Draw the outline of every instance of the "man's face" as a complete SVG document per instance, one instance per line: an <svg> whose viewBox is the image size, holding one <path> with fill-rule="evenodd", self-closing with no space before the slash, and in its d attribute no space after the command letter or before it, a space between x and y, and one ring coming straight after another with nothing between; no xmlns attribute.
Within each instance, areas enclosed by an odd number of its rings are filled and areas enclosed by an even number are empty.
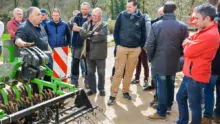
<svg viewBox="0 0 220 124"><path fill-rule="evenodd" d="M134 2L128 2L127 5L127 10L129 14L130 14L134 13L137 7L138 6L134 6L133 3Z"/></svg>
<svg viewBox="0 0 220 124"><path fill-rule="evenodd" d="M81 13L85 16L88 15L88 14L90 10L90 8L86 5L82 5L81 9Z"/></svg>
<svg viewBox="0 0 220 124"><path fill-rule="evenodd" d="M16 21L21 22L23 17L23 15L22 11L18 11L20 10L16 11L13 15Z"/></svg>
<svg viewBox="0 0 220 124"><path fill-rule="evenodd" d="M76 12L73 12L73 17L74 17L78 14L77 10Z"/></svg>
<svg viewBox="0 0 220 124"><path fill-rule="evenodd" d="M53 12L52 15L52 20L56 23L58 23L60 18L60 13L58 12Z"/></svg>
<svg viewBox="0 0 220 124"><path fill-rule="evenodd" d="M42 14L42 19L43 21L47 19L48 18L48 14Z"/></svg>
<svg viewBox="0 0 220 124"><path fill-rule="evenodd" d="M33 21L34 25L39 25L42 21L42 16L40 10L41 9L34 9L32 14L31 14L29 18L31 21L32 23Z"/></svg>
<svg viewBox="0 0 220 124"><path fill-rule="evenodd" d="M100 21L102 17L101 18L101 13L98 11L94 11L92 14L92 19L94 23L96 23Z"/></svg>
<svg viewBox="0 0 220 124"><path fill-rule="evenodd" d="M203 16L199 13L193 13L194 18L195 18L194 22L197 28L198 26L198 29L203 29L207 27L207 23L211 22L210 21L210 17L206 16L208 17L203 18Z"/></svg>

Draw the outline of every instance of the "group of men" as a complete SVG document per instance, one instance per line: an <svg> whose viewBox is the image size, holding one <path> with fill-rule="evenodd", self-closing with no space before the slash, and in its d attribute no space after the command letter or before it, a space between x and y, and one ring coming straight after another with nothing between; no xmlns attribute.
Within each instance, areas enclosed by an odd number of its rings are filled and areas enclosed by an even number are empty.
<svg viewBox="0 0 220 124"><path fill-rule="evenodd" d="M178 124L188 124L189 120L188 107L188 102L192 113L192 119L191 124L210 124L212 119L214 106L214 90L215 84L217 89L216 107L214 115L214 120L220 120L220 89L219 84L220 66L217 65L220 62L219 45L220 40L219 35L218 24L215 19L220 23L220 15L217 16L216 10L220 11L220 4L217 3L212 5L208 3L199 6L194 9L194 22L198 29L198 32L189 37L187 26L182 22L176 19L176 11L177 7L174 2L170 1L166 2L158 11L158 18L152 21L148 15L142 13L137 8L138 0L127 0L127 9L119 14L116 20L114 31L115 49L115 68L112 80L111 89L111 94L107 103L109 105L114 105L121 80L123 85L122 91L124 98L131 100L132 98L129 92L131 83L134 84L140 83L140 76L141 64L142 62L145 70L144 89L146 91L156 88L155 98L152 104L156 103L157 113L148 116L149 119L166 119L167 112L172 110L174 98L174 86L176 73L180 70L180 60L184 60L184 64L183 69L184 77L176 97L178 103L179 115ZM72 54L71 73L71 83L78 87L79 71L80 61L85 62L85 85L88 85L89 90L87 93L88 96L96 94L98 89L100 96L105 96L105 73L107 53L107 41L108 27L102 20L102 10L98 8L93 9L90 15L90 7L89 3L85 2L81 4L81 12L77 11L73 11L73 16L68 23L64 22L61 18L61 13L59 9L55 8L51 14L52 19L48 19L48 14L46 10L35 7L30 7L27 11L27 18L23 20L23 11L18 8L14 9L13 14L13 19L8 22L8 31L18 47L28 47L34 45L45 51L53 51L54 48L66 46L71 47ZM148 68L148 60L151 64L152 82L151 86L148 86L149 69ZM201 105L204 94L205 111L202 118L202 110ZM50 61L48 65L51 69L53 61L52 55L48 54ZM133 72L136 67L136 75L134 80L132 80ZM96 81L96 68L98 73L98 87Z"/></svg>

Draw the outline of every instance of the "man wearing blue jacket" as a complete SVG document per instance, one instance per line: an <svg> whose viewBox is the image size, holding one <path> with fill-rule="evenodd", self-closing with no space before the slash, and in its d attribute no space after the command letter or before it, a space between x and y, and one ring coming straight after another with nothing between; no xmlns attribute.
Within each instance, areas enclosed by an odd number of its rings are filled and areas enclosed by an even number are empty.
<svg viewBox="0 0 220 124"><path fill-rule="evenodd" d="M71 37L69 29L66 23L60 18L61 14L59 9L55 8L52 13L52 20L50 22L46 23L45 28L46 32L48 36L48 41L51 48L53 49L57 47L69 46L67 45L70 43L70 39Z"/></svg>
<svg viewBox="0 0 220 124"><path fill-rule="evenodd" d="M137 8L137 0L128 0L127 5L127 10L124 11L119 14L117 18L114 30L114 37L115 43L117 46L117 52L115 62L115 73L113 77L113 80L111 88L111 95L108 102L108 105L112 105L115 101L116 97L121 81L125 66L126 64L125 75L123 81L123 87L122 91L123 93L123 97L129 100L131 100L132 99L129 93L130 88L130 84L133 73L138 61L138 57L141 51L141 48L144 46L146 38L146 34L145 17Z"/></svg>

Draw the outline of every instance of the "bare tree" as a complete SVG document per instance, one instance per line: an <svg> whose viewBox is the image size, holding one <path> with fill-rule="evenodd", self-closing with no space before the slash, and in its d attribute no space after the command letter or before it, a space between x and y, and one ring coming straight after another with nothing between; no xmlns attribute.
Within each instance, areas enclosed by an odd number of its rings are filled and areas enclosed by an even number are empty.
<svg viewBox="0 0 220 124"><path fill-rule="evenodd" d="M20 0L14 0L14 8L18 7Z"/></svg>
<svg viewBox="0 0 220 124"><path fill-rule="evenodd" d="M95 8L97 3L100 1L98 0L91 0L92 9L93 8Z"/></svg>
<svg viewBox="0 0 220 124"><path fill-rule="evenodd" d="M80 8L81 4L81 0L78 0L78 10L81 10L81 6Z"/></svg>

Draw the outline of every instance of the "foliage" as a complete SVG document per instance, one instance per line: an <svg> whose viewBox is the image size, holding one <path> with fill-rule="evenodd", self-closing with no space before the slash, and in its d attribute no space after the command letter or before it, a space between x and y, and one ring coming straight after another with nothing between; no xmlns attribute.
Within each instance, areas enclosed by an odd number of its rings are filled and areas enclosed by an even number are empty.
<svg viewBox="0 0 220 124"><path fill-rule="evenodd" d="M112 34L114 30L115 20L109 20L106 22L108 26L109 34Z"/></svg>

